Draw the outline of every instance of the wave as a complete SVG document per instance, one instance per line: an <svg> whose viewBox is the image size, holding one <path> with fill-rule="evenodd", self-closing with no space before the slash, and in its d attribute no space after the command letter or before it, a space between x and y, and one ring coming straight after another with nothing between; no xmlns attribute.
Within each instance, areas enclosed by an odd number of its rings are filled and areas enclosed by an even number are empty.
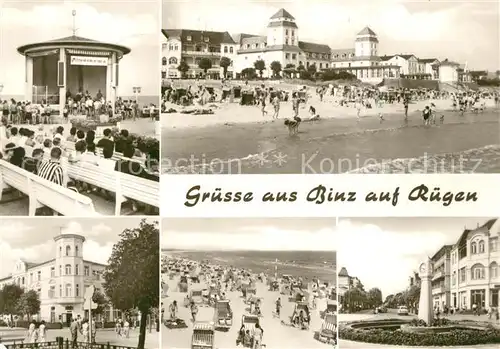
<svg viewBox="0 0 500 349"><path fill-rule="evenodd" d="M378 163L368 165L354 170L348 171L345 173L358 174L364 174L415 173L449 173L500 172L500 144L495 144L460 152L446 153L422 156L417 158L400 158ZM489 166L491 168L484 168Z"/></svg>

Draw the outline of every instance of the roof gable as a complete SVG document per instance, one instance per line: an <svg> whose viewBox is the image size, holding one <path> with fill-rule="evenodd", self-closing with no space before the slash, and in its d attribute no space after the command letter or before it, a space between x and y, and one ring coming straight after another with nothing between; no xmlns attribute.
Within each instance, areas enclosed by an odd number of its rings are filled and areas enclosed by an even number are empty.
<svg viewBox="0 0 500 349"><path fill-rule="evenodd" d="M269 19L275 19L284 18L292 20L295 20L295 18L287 11L283 8L282 8L279 10Z"/></svg>
<svg viewBox="0 0 500 349"><path fill-rule="evenodd" d="M357 35L371 35L376 36L376 34L372 29L367 26L361 30Z"/></svg>

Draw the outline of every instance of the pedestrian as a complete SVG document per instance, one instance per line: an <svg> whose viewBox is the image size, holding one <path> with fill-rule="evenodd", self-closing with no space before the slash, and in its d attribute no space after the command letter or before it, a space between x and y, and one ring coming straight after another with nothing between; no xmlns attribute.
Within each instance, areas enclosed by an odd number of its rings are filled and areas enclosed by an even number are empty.
<svg viewBox="0 0 500 349"><path fill-rule="evenodd" d="M124 335L126 338L129 338L130 328L130 324L128 320L129 319L125 319L124 325L123 329Z"/></svg>
<svg viewBox="0 0 500 349"><path fill-rule="evenodd" d="M74 349L78 347L78 342L77 344L78 337L79 327L76 317L72 322L70 326L70 332L71 336L72 348Z"/></svg>
<svg viewBox="0 0 500 349"><path fill-rule="evenodd" d="M192 320L194 324L196 321L196 317L198 312L198 308L196 304L193 302L195 301L191 301L191 310Z"/></svg>
<svg viewBox="0 0 500 349"><path fill-rule="evenodd" d="M44 343L46 340L46 327L45 322L46 321L42 320L39 326L38 331L38 342L40 343Z"/></svg>

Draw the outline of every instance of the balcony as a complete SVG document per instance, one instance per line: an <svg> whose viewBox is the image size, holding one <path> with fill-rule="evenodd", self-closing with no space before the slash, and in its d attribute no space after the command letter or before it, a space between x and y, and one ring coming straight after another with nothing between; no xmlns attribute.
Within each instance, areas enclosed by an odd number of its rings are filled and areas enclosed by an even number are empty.
<svg viewBox="0 0 500 349"><path fill-rule="evenodd" d="M432 288L432 295L442 294L443 293L448 292L447 288L444 286L438 286L440 287L436 287Z"/></svg>
<svg viewBox="0 0 500 349"><path fill-rule="evenodd" d="M444 277L445 275L444 271L442 270L437 270L439 271L435 271L432 278L432 281L437 280Z"/></svg>
<svg viewBox="0 0 500 349"><path fill-rule="evenodd" d="M182 51L182 55L185 56L207 57L219 57L221 56L221 52L217 52L201 51Z"/></svg>

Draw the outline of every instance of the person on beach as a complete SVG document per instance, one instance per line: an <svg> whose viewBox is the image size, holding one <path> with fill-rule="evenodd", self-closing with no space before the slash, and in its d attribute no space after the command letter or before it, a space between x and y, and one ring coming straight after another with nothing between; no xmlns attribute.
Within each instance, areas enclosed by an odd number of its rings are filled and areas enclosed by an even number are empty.
<svg viewBox="0 0 500 349"><path fill-rule="evenodd" d="M405 98L404 101L405 118L405 121L409 120L408 119L408 111L409 103L408 98Z"/></svg>
<svg viewBox="0 0 500 349"><path fill-rule="evenodd" d="M191 310L192 320L194 324L196 321L196 317L198 312L198 308L196 304L195 305L194 301L191 301L191 307L190 305Z"/></svg>
<svg viewBox="0 0 500 349"><path fill-rule="evenodd" d="M427 126L431 123L430 122L431 111L429 107L430 106L425 106L425 107L422 113L423 117L424 125Z"/></svg>
<svg viewBox="0 0 500 349"><path fill-rule="evenodd" d="M279 115L280 105L280 101L278 95L277 95L273 98L272 103L274 110L273 119L278 119Z"/></svg>
<svg viewBox="0 0 500 349"><path fill-rule="evenodd" d="M281 300L281 299L279 296L278 299L276 301L276 314L279 319L280 317L280 311L282 307Z"/></svg>
<svg viewBox="0 0 500 349"><path fill-rule="evenodd" d="M262 345L262 340L263 334L264 332L259 323L256 323L255 326L253 349L260 349Z"/></svg>
<svg viewBox="0 0 500 349"><path fill-rule="evenodd" d="M267 115L267 111L265 110L266 106L266 100L265 95L263 95L260 97L260 101L262 116L265 117L263 116Z"/></svg>
<svg viewBox="0 0 500 349"><path fill-rule="evenodd" d="M177 310L178 312L177 302L175 299L170 305L169 307L170 317L172 320L176 320L177 318Z"/></svg>

